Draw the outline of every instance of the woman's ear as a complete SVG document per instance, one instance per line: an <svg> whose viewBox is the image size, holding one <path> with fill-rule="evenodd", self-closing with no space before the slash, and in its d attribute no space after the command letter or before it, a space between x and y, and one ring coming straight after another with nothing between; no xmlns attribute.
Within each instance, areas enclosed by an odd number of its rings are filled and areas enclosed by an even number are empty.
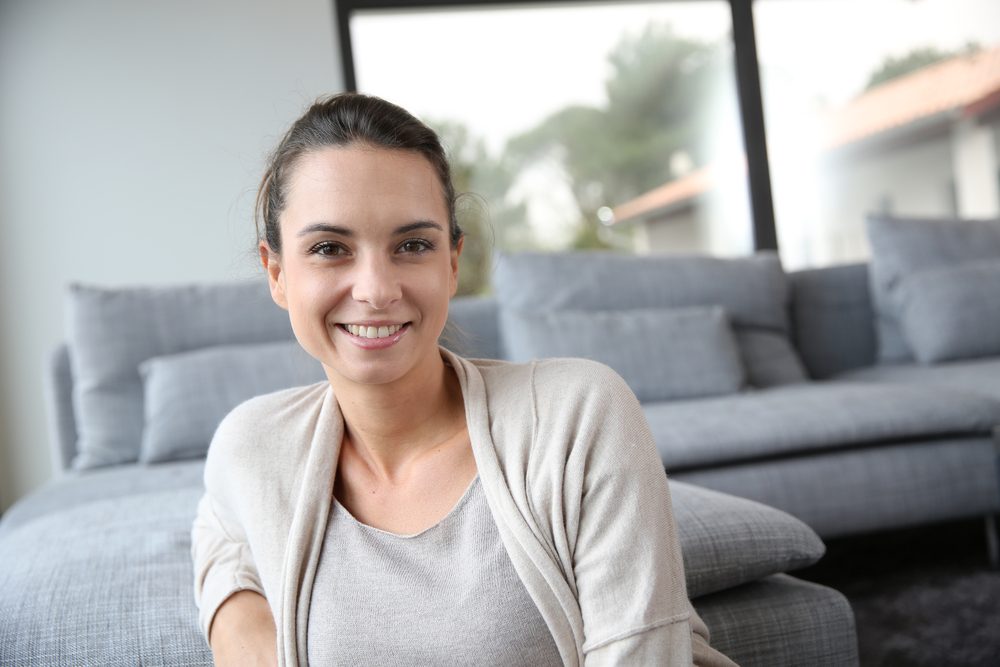
<svg viewBox="0 0 1000 667"><path fill-rule="evenodd" d="M275 303L282 308L286 310L288 309L285 291L284 276L280 262L280 255L272 251L266 241L259 242L259 252L262 265L267 273L271 296Z"/></svg>
<svg viewBox="0 0 1000 667"><path fill-rule="evenodd" d="M450 296L456 295L458 284L459 259L464 243L464 236L462 236L451 250L451 283Z"/></svg>

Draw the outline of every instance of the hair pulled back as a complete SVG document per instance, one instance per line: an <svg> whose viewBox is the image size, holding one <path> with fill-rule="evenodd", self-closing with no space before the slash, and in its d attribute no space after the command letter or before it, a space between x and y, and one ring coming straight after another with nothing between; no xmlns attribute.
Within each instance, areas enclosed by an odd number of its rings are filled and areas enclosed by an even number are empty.
<svg viewBox="0 0 1000 667"><path fill-rule="evenodd" d="M279 218L286 204L290 176L300 159L308 153L330 147L346 147L357 145L414 152L424 156L436 170L449 215L449 234L452 247L456 246L462 235L455 213L455 194L449 163L437 134L430 128L403 108L377 97L356 93L341 93L317 100L291 127L271 154L257 193L255 211L258 239L264 239L272 251L281 254L281 244Z"/></svg>

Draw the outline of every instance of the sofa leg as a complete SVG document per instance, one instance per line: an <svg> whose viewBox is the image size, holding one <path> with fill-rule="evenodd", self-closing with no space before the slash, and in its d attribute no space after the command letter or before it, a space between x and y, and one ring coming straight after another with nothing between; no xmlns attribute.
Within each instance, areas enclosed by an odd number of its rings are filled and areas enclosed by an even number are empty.
<svg viewBox="0 0 1000 667"><path fill-rule="evenodd" d="M991 569L1000 569L1000 539L998 539L997 515L987 515L985 519L986 537L989 561Z"/></svg>

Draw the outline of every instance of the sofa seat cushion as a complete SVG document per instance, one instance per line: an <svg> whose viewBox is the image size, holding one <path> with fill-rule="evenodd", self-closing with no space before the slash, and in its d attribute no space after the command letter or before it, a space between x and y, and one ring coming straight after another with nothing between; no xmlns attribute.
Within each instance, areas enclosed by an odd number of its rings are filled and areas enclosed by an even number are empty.
<svg viewBox="0 0 1000 667"><path fill-rule="evenodd" d="M204 460L193 460L151 465L133 463L81 471L71 471L51 481L19 500L4 513L0 522L0 537L11 531L44 515L61 512L66 508L98 501L112 501L134 495L189 488L203 489Z"/></svg>
<svg viewBox="0 0 1000 667"><path fill-rule="evenodd" d="M895 365L872 366L853 370L838 375L836 379L854 382L932 386L987 396L1000 400L1000 356L969 361L962 361L938 364L929 366L914 363Z"/></svg>
<svg viewBox="0 0 1000 667"><path fill-rule="evenodd" d="M825 552L825 546L813 530L804 523L784 512L750 500L672 480L670 484L673 509L684 560L688 594L692 598L730 588L775 574L796 570L817 562Z"/></svg>
<svg viewBox="0 0 1000 667"><path fill-rule="evenodd" d="M872 443L958 434L988 434L1000 421L1000 402L988 396L954 392L942 387L839 381L823 381L742 393L737 395L689 401L650 403L643 406L665 466L670 471L807 453Z"/></svg>

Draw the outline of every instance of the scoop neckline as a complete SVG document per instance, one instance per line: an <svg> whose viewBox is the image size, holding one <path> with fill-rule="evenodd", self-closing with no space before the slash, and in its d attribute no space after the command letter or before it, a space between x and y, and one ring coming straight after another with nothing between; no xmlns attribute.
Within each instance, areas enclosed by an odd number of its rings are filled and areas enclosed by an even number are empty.
<svg viewBox="0 0 1000 667"><path fill-rule="evenodd" d="M480 481L480 476L478 472L455 504L444 517L432 525L416 533L410 534L397 533L372 526L359 520L334 496L333 503L352 523L365 530L384 536L401 540L410 540L418 538L448 522L452 517L458 514L471 496Z"/></svg>

